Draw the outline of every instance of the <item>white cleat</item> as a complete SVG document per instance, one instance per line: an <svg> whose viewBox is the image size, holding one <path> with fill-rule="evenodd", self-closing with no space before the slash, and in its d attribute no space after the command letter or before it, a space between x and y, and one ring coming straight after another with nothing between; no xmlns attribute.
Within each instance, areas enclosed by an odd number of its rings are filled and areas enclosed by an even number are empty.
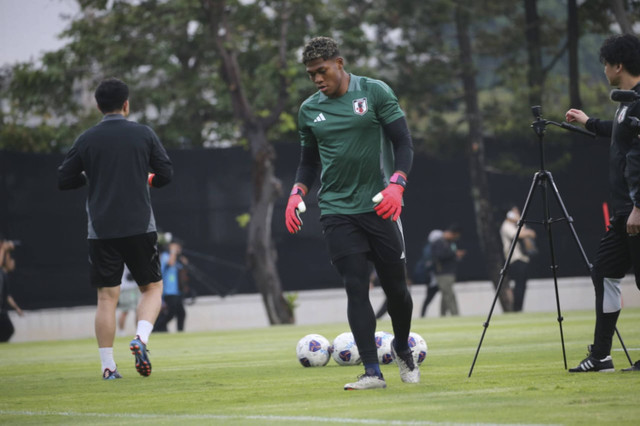
<svg viewBox="0 0 640 426"><path fill-rule="evenodd" d="M386 383L383 377L375 376L371 376L364 374L359 376L357 381L353 383L349 383L344 385L344 390L360 390L375 389L386 388Z"/></svg>
<svg viewBox="0 0 640 426"><path fill-rule="evenodd" d="M402 381L406 383L420 383L420 374L419 367L415 364L413 356L411 350L404 354L400 354L396 353L395 346L395 339L391 342L392 356L394 360L395 360L398 366L400 375Z"/></svg>

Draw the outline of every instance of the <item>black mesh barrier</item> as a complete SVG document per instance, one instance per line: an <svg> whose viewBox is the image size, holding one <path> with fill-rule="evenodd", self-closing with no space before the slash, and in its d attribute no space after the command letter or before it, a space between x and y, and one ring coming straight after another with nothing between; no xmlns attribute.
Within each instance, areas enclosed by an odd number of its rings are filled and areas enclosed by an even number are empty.
<svg viewBox="0 0 640 426"><path fill-rule="evenodd" d="M0 232L8 239L20 240L21 244L14 252L18 267L12 275L13 295L23 308L32 309L95 304L95 291L89 286L86 235L85 188L71 191L57 190L56 171L63 155L24 154L0 151ZM241 226L243 216L249 213L252 189L250 152L240 148L215 150L169 150L175 172L174 181L165 188L151 190L157 226L181 239L192 264L190 283L196 294L256 293L256 287L245 265L247 228ZM454 221L462 226L463 236L458 246L469 251L460 265L458 277L460 281L487 279L484 257L477 238L474 210L470 193L468 164L466 159L438 160L417 153L406 194L402 220L407 248L408 268L412 268L431 229L444 227ZM284 225L284 210L299 156L298 143L277 143L276 173L283 185L283 195L275 205L273 213L273 237L278 253L278 268L285 291L341 287L340 282L329 261L320 229L315 187L307 198L308 211L304 215L304 230L294 237L288 234ZM569 170L554 176L565 204L575 220L575 227L588 254L592 254L604 229L601 204L607 197L607 144L591 144L578 149ZM533 177L518 178L496 174L489 177L496 221L496 234L508 202L522 207ZM558 224L553 227L560 276L586 275L585 266L566 225ZM550 277L548 248L543 228L532 225L538 232L540 253L533 261L531 271L533 277ZM529 219L542 218L541 202L535 201ZM561 216L558 209L553 209L555 218ZM550 206L556 204L550 192Z"/></svg>

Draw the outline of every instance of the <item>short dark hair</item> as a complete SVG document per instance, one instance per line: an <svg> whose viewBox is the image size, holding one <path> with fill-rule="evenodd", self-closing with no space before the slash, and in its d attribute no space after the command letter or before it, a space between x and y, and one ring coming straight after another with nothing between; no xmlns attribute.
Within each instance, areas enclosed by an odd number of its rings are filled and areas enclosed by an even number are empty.
<svg viewBox="0 0 640 426"><path fill-rule="evenodd" d="M98 107L102 113L107 113L120 110L123 108L124 103L128 100L129 94L128 86L122 81L116 78L107 78L100 83L97 88L94 95L98 105Z"/></svg>
<svg viewBox="0 0 640 426"><path fill-rule="evenodd" d="M337 58L340 54L337 42L331 38L322 36L313 38L305 45L302 57L302 62L306 65L307 63L320 58L324 60Z"/></svg>
<svg viewBox="0 0 640 426"><path fill-rule="evenodd" d="M612 65L622 64L631 75L636 76L640 76L640 40L635 35L629 34L619 34L608 37L603 43L600 49L600 62Z"/></svg>

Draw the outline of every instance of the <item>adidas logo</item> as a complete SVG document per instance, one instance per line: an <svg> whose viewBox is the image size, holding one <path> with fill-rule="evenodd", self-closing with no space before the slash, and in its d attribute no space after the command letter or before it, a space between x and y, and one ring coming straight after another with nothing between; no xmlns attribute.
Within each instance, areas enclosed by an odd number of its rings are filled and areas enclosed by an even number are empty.
<svg viewBox="0 0 640 426"><path fill-rule="evenodd" d="M326 119L322 112L314 119L314 122L319 122L326 121Z"/></svg>

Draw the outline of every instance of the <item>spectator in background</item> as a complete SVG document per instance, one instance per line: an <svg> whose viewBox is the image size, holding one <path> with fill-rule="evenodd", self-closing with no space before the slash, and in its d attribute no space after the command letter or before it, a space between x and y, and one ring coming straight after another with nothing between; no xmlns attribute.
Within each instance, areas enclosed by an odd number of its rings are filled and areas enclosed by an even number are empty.
<svg viewBox="0 0 640 426"><path fill-rule="evenodd" d="M442 296L441 303L441 316L445 316L449 312L453 317L459 314L456 297L453 288L456 278L457 264L465 255L467 251L458 249L456 244L461 235L460 228L456 225L451 225L443 232L441 237L434 242L431 248L432 254L435 264L435 277Z"/></svg>
<svg viewBox="0 0 640 426"><path fill-rule="evenodd" d="M175 317L177 322L177 331L184 331L184 324L186 316L183 300L183 295L181 283L185 280L184 272L186 272L185 267L189 262L187 258L182 254L182 243L178 240L174 240L168 244L168 250L162 252L160 259L164 285L163 294L163 306L155 327L157 331L162 331L166 332L168 323Z"/></svg>
<svg viewBox="0 0 640 426"><path fill-rule="evenodd" d="M435 275L435 263L432 254L432 244L443 236L443 230L435 229L428 234L427 242L423 248L422 255L416 264L413 278L415 283L426 283L426 296L421 309L421 317L425 317L427 308L439 290L438 284Z"/></svg>
<svg viewBox="0 0 640 426"><path fill-rule="evenodd" d="M120 290L120 294L118 304L118 309L120 310L120 314L118 318L118 325L119 335L125 335L125 329L126 319L130 310L135 313L139 300L140 292L137 284L127 266L125 264ZM137 322L137 318L134 317L134 321Z"/></svg>
<svg viewBox="0 0 640 426"><path fill-rule="evenodd" d="M508 272L509 278L513 279L514 283L512 294L512 311L517 312L522 311L528 276L528 266L530 261L530 257L538 251L535 244L536 232L522 225L509 265ZM518 227L517 224L521 217L520 211L518 207L514 206L508 211L500 229L500 234L502 242L505 259L507 257L513 240L516 235Z"/></svg>
<svg viewBox="0 0 640 426"><path fill-rule="evenodd" d="M8 313L10 307L14 309L21 317L24 313L12 297L9 282L9 275L15 268L15 261L11 254L15 247L14 242L0 239L0 342L8 342L15 331L14 327Z"/></svg>

